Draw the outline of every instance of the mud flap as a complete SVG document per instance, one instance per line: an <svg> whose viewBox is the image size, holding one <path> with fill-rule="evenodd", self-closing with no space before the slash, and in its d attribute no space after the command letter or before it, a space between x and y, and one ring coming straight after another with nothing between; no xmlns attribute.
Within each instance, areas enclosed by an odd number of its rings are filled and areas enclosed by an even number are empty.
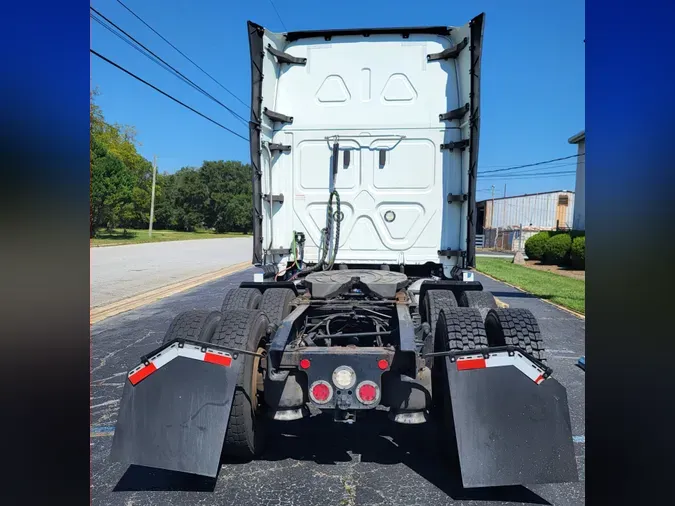
<svg viewBox="0 0 675 506"><path fill-rule="evenodd" d="M543 370L519 353L497 354L483 356L445 357L453 418L463 485L468 488L481 487L578 481L566 389L557 381L542 374Z"/></svg>
<svg viewBox="0 0 675 506"><path fill-rule="evenodd" d="M129 373L124 387L110 455L111 460L120 462L211 477L216 477L220 466L220 460L238 374L244 358L202 343L181 341L162 347Z"/></svg>

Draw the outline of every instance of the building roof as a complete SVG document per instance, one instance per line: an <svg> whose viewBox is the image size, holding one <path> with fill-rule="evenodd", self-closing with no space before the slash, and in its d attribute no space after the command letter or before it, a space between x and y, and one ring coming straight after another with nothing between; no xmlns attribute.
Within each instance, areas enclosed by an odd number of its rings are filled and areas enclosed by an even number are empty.
<svg viewBox="0 0 675 506"><path fill-rule="evenodd" d="M568 143L573 144L577 144L583 141L585 141L585 130L583 130L568 139Z"/></svg>
<svg viewBox="0 0 675 506"><path fill-rule="evenodd" d="M566 190L557 190L553 191L548 191L529 194L525 194L509 196L505 197L495 197L494 199L490 198L484 199L476 202L477 204L480 203L494 200L498 200L524 197L548 194L561 193L567 193L574 194L574 191Z"/></svg>

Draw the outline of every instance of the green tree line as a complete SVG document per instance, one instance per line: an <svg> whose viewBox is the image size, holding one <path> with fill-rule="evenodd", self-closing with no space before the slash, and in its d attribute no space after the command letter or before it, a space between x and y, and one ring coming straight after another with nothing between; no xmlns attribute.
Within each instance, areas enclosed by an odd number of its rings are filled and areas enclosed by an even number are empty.
<svg viewBox="0 0 675 506"><path fill-rule="evenodd" d="M93 90L90 96L90 237L95 237L97 230L119 228L139 229L148 227L150 217L153 164L138 153L137 148L136 132L133 127L106 122L101 109L95 102L97 91ZM172 174L160 173L156 174L154 219L153 228L189 231L203 228L214 229L218 232L238 232L249 233L251 229L252 203L251 170L250 165L235 161L204 161L201 167L184 167Z"/></svg>

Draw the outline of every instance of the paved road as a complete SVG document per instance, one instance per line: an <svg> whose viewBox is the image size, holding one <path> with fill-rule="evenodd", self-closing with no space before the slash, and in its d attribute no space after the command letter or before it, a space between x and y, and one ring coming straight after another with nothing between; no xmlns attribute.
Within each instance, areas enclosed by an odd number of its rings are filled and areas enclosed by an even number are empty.
<svg viewBox="0 0 675 506"><path fill-rule="evenodd" d="M221 269L234 264L250 261L252 249L252 237L236 238L210 239L166 242L90 248L91 270L91 307L96 307L203 274Z"/></svg>
<svg viewBox="0 0 675 506"><path fill-rule="evenodd" d="M467 490L461 488L456 469L450 467L435 439L432 425L403 426L383 420L363 421L351 426L317 420L275 424L272 429L275 435L261 459L247 464L225 464L215 485L207 480L185 478L161 472L136 469L126 472L121 466L107 461L125 373L136 363L140 355L149 352L159 344L172 319L178 312L189 309L219 309L225 290L253 276L250 269L95 324L92 328L91 452L92 464L92 504L96 506L209 505L237 504L242 506L291 505L313 506L346 505L390 506L437 505L495 505L524 503L566 505L584 505L584 483L539 485ZM580 478L584 477L584 372L575 366L576 360L584 354L585 321L500 283L478 275L485 287L511 306L530 308L538 318L548 347L548 360L557 378L567 389Z"/></svg>

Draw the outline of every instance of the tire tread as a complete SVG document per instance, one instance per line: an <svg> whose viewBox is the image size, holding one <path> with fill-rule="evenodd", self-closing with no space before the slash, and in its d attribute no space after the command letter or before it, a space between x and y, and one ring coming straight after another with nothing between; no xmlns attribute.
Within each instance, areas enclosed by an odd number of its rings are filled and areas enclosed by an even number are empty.
<svg viewBox="0 0 675 506"><path fill-rule="evenodd" d="M228 291L225 296L222 304L221 311L244 309L256 309L259 307L262 297L260 291L254 288L244 288L238 287Z"/></svg>
<svg viewBox="0 0 675 506"><path fill-rule="evenodd" d="M164 336L162 343L165 344L176 338L188 339L196 341L209 342L211 337L209 334L213 332L221 315L218 311L198 310L190 310L178 314L173 320Z"/></svg>
<svg viewBox="0 0 675 506"><path fill-rule="evenodd" d="M520 308L505 308L503 309L493 309L488 313L485 324L488 334L488 338L492 346L506 345L520 347L535 358L545 362L543 338L537 321L531 310Z"/></svg>
<svg viewBox="0 0 675 506"><path fill-rule="evenodd" d="M264 291L259 307L267 316L271 324L275 325L279 325L282 321L291 311L291 302L295 297L295 293L290 288L270 288Z"/></svg>
<svg viewBox="0 0 675 506"><path fill-rule="evenodd" d="M225 453L234 456L246 458L251 458L260 450L253 443L255 437L253 423L251 419L252 408L247 391L250 381L246 376L246 362L240 369L238 377L226 434L224 446ZM266 315L260 310L228 310L223 313L222 320L211 341L213 344L242 349L249 351L256 351L258 344L258 336L252 334L259 324L260 318L264 319L264 328L267 328L268 323ZM244 356L244 360L252 360L253 356Z"/></svg>

